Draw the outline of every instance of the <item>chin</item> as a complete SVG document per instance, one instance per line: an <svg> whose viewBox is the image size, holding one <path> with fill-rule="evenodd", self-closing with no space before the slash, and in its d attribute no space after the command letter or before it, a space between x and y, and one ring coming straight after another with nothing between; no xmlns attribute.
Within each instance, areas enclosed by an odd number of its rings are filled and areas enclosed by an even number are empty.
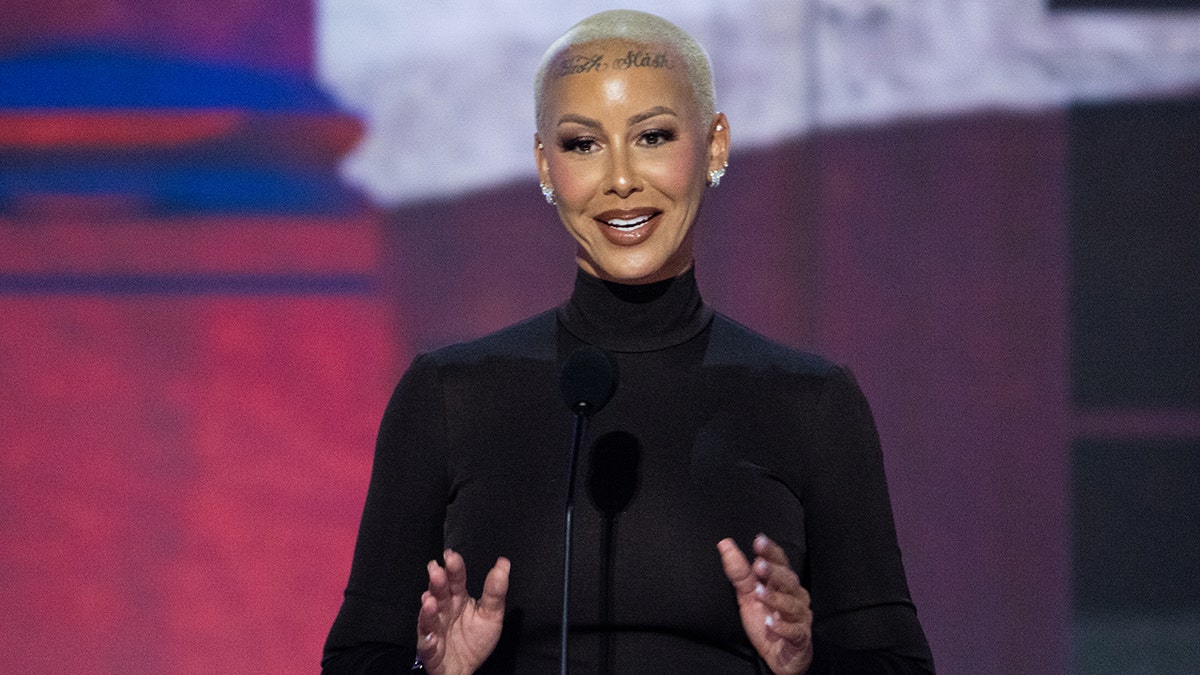
<svg viewBox="0 0 1200 675"><path fill-rule="evenodd" d="M687 256L670 256L654 255L654 251L606 251L617 255L596 256L581 256L577 262L586 271L599 278L617 283L634 285L652 283L677 276L692 267L692 257L689 250Z"/></svg>
<svg viewBox="0 0 1200 675"><path fill-rule="evenodd" d="M604 267L593 266L596 271L596 276L613 282L627 284L641 284L652 283L676 276L683 271L675 272L666 269L662 266L620 265L612 265Z"/></svg>

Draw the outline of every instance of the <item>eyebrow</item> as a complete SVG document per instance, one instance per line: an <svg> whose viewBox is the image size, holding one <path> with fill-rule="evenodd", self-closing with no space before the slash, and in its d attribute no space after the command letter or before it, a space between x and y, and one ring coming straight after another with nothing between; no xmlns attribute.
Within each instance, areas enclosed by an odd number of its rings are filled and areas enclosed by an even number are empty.
<svg viewBox="0 0 1200 675"><path fill-rule="evenodd" d="M661 115L667 115L678 116L676 112L671 108L666 106L657 106L631 116L627 120L627 125L631 126L650 118ZM569 123L576 123L591 128L599 129L603 126L599 121L580 115L567 113L558 120L558 125Z"/></svg>
<svg viewBox="0 0 1200 675"><path fill-rule="evenodd" d="M678 116L673 109L665 106L657 106L646 111L632 116L628 119L627 124L631 126L647 119L660 115L667 115Z"/></svg>

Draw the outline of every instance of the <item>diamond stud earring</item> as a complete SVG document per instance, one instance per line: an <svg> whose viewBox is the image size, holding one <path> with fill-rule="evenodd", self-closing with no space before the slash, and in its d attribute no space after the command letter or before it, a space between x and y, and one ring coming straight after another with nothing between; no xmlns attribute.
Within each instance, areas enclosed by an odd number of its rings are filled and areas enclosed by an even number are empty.
<svg viewBox="0 0 1200 675"><path fill-rule="evenodd" d="M708 172L708 185L714 188L718 187L725 174L728 163L726 162L719 168Z"/></svg>

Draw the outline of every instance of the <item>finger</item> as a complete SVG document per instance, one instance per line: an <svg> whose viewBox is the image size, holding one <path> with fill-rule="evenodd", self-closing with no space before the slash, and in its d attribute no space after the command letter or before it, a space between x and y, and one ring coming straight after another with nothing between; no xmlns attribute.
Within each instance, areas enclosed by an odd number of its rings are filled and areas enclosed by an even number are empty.
<svg viewBox="0 0 1200 675"><path fill-rule="evenodd" d="M762 557L757 557L752 567L754 574L761 583L773 590L789 593L795 593L800 587L799 578L793 570L785 564L774 563Z"/></svg>
<svg viewBox="0 0 1200 675"><path fill-rule="evenodd" d="M432 560L427 563L427 571L429 580L428 591L433 597L440 600L449 597L449 592L446 572L437 562Z"/></svg>
<svg viewBox="0 0 1200 675"><path fill-rule="evenodd" d="M755 538L753 544L753 549L756 555L765 559L772 563L787 567L791 567L788 558L784 549L764 534L760 533Z"/></svg>
<svg viewBox="0 0 1200 675"><path fill-rule="evenodd" d="M799 621L811 616L810 607L810 596L804 588L799 586L786 592L772 589L759 582L754 589L756 598L760 601L769 612L777 613L785 621Z"/></svg>
<svg viewBox="0 0 1200 675"><path fill-rule="evenodd" d="M811 623L803 621L789 621L783 620L777 615L773 615L773 620L768 626L768 631L776 637L784 640L796 647L803 648L811 640Z"/></svg>
<svg viewBox="0 0 1200 675"><path fill-rule="evenodd" d="M752 595L758 582L745 555L731 538L725 538L718 542L717 547L721 556L722 566L725 574L733 586L739 598Z"/></svg>
<svg viewBox="0 0 1200 675"><path fill-rule="evenodd" d="M453 596L464 596L467 594L466 585L466 578L465 563L461 555L450 549L446 549L443 555L450 594Z"/></svg>
<svg viewBox="0 0 1200 675"><path fill-rule="evenodd" d="M506 595L508 586L511 563L506 558L500 557L494 566L488 573L485 579L483 591L478 604L479 610L486 616L502 616L504 612Z"/></svg>
<svg viewBox="0 0 1200 675"><path fill-rule="evenodd" d="M418 614L417 631L417 652L424 659L434 648L434 641L441 628L437 600L429 592L422 595L422 603Z"/></svg>
<svg viewBox="0 0 1200 675"><path fill-rule="evenodd" d="M439 654L439 645L444 644L440 636L438 628L428 628L439 624L436 600L429 596L423 604L418 617L418 631L416 639L416 657L428 669L435 671L440 670L443 654ZM444 653L444 647L440 650Z"/></svg>

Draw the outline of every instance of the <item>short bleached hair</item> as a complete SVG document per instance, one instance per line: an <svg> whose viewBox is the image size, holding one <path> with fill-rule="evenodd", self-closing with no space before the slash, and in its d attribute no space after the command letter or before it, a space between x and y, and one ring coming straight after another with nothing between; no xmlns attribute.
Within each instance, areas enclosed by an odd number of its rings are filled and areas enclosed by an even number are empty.
<svg viewBox="0 0 1200 675"><path fill-rule="evenodd" d="M587 17L572 27L552 44L542 57L535 79L535 103L536 121L539 131L549 127L545 106L545 87L551 65L567 50L589 43L613 40L621 40L643 45L664 46L676 52L682 57L688 82L698 104L702 119L709 120L715 112L715 90L710 59L703 47L687 33L671 22L653 14L632 10L610 10Z"/></svg>

